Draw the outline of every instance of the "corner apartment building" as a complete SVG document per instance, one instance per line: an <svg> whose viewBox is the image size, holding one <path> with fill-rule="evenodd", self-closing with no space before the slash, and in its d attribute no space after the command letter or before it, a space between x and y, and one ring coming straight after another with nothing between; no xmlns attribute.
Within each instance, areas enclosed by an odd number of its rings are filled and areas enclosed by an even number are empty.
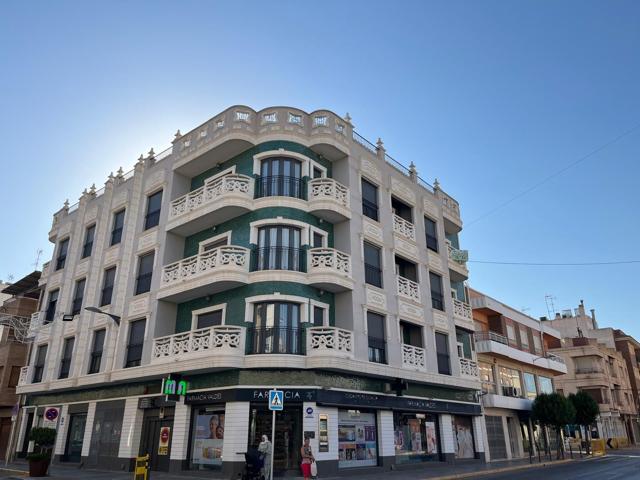
<svg viewBox="0 0 640 480"><path fill-rule="evenodd" d="M555 379L568 371L561 357L549 353L549 344L560 339L559 332L507 305L479 291L469 289L476 331L475 335L478 366L482 383L482 402L484 409L487 437L487 457L491 460L511 459L528 456L530 451L535 454L538 449L542 450L549 440L540 428L532 424L530 417L533 401L539 393L553 393Z"/></svg>
<svg viewBox="0 0 640 480"><path fill-rule="evenodd" d="M549 324L561 332L563 339L561 343L555 345L553 352L563 357L567 363L568 373L557 382L557 387L563 390L566 395L582 390L592 396L600 405L600 417L593 435L600 438L620 438L636 444L640 439L638 423L637 388L640 372L637 359L639 355L638 342L620 331L609 328L598 328L594 309L587 315L582 300L578 308L558 313L553 320L545 321L545 325Z"/></svg>
<svg viewBox="0 0 640 480"><path fill-rule="evenodd" d="M228 478L244 466L243 453L264 434L271 436L271 414L266 407L269 388L283 388L285 409L276 416L274 468L277 474L298 473L303 436L309 437L322 474L347 474L357 467L384 469L402 463L484 458L481 410L477 395L480 385L472 339L473 321L463 283L469 276L458 238L462 225L458 203L436 184L429 185L387 155L380 139L375 146L354 132L351 121L324 110L307 113L295 108L275 107L258 111L235 105L184 135L178 132L168 151L140 158L132 172L110 174L103 188L85 190L78 204L64 207L55 214L49 237L56 249L40 280L45 292L40 312L34 319L35 339L30 365L22 371L19 392L28 395L19 429L22 440L29 425L40 425L45 408L60 408L55 460L129 470L136 455L150 453L153 470L203 471ZM169 376L188 385L176 401L161 394L161 385Z"/></svg>
<svg viewBox="0 0 640 480"><path fill-rule="evenodd" d="M27 364L28 354L28 346L25 340L25 336L31 314L37 310L38 301L40 293L38 282L41 273L36 271L11 284L3 284L0 296L3 300L0 306L0 459L4 461L11 435L12 418L17 414L18 397L16 391L22 367Z"/></svg>

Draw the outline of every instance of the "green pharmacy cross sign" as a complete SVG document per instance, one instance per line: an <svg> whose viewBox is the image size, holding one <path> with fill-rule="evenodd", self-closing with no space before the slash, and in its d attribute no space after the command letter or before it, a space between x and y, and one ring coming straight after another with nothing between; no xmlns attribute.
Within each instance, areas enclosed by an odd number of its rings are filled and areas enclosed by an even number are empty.
<svg viewBox="0 0 640 480"><path fill-rule="evenodd" d="M162 387L162 392L166 397L166 401L179 401L181 396L187 395L188 391L188 382L182 379L181 375L172 374L167 377L163 378Z"/></svg>

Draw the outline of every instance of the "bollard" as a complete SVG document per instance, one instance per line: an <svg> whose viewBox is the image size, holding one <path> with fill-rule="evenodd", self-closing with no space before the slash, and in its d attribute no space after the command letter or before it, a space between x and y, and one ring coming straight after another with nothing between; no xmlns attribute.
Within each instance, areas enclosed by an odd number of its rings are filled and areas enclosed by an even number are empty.
<svg viewBox="0 0 640 480"><path fill-rule="evenodd" d="M134 480L150 480L149 463L149 459L150 457L148 453L146 456L136 457L136 462L134 472Z"/></svg>

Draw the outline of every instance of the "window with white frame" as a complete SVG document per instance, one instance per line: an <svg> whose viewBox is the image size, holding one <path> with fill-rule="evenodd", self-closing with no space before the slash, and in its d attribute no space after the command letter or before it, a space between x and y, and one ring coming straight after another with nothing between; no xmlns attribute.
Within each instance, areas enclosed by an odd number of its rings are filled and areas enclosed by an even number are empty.
<svg viewBox="0 0 640 480"><path fill-rule="evenodd" d="M199 254L207 251L213 250L222 246L230 245L230 238L231 232L227 232L222 234L221 234L202 241L199 244Z"/></svg>
<svg viewBox="0 0 640 480"><path fill-rule="evenodd" d="M192 311L192 329L201 329L216 326L224 325L226 308L226 304L220 304Z"/></svg>

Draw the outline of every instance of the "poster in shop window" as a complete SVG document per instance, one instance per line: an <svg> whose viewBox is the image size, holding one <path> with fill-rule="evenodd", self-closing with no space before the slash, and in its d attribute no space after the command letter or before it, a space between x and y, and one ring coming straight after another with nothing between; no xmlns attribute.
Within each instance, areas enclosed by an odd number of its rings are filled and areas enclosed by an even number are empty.
<svg viewBox="0 0 640 480"><path fill-rule="evenodd" d="M436 433L436 427L435 422L427 421L425 424L425 429L427 444L427 454L436 454L438 451L438 447Z"/></svg>
<svg viewBox="0 0 640 480"><path fill-rule="evenodd" d="M196 418L194 445L192 455L192 461L195 464L212 465L222 465L222 450L224 438L224 426L225 414L206 414L198 414Z"/></svg>
<svg viewBox="0 0 640 480"><path fill-rule="evenodd" d="M474 458L475 455L474 450L472 430L471 417L455 416L453 420L453 429L456 451L456 458Z"/></svg>
<svg viewBox="0 0 640 480"><path fill-rule="evenodd" d="M352 411L339 411L338 437L339 443L339 468L343 468L365 466L375 466L377 463L377 438L376 431L375 414Z"/></svg>

